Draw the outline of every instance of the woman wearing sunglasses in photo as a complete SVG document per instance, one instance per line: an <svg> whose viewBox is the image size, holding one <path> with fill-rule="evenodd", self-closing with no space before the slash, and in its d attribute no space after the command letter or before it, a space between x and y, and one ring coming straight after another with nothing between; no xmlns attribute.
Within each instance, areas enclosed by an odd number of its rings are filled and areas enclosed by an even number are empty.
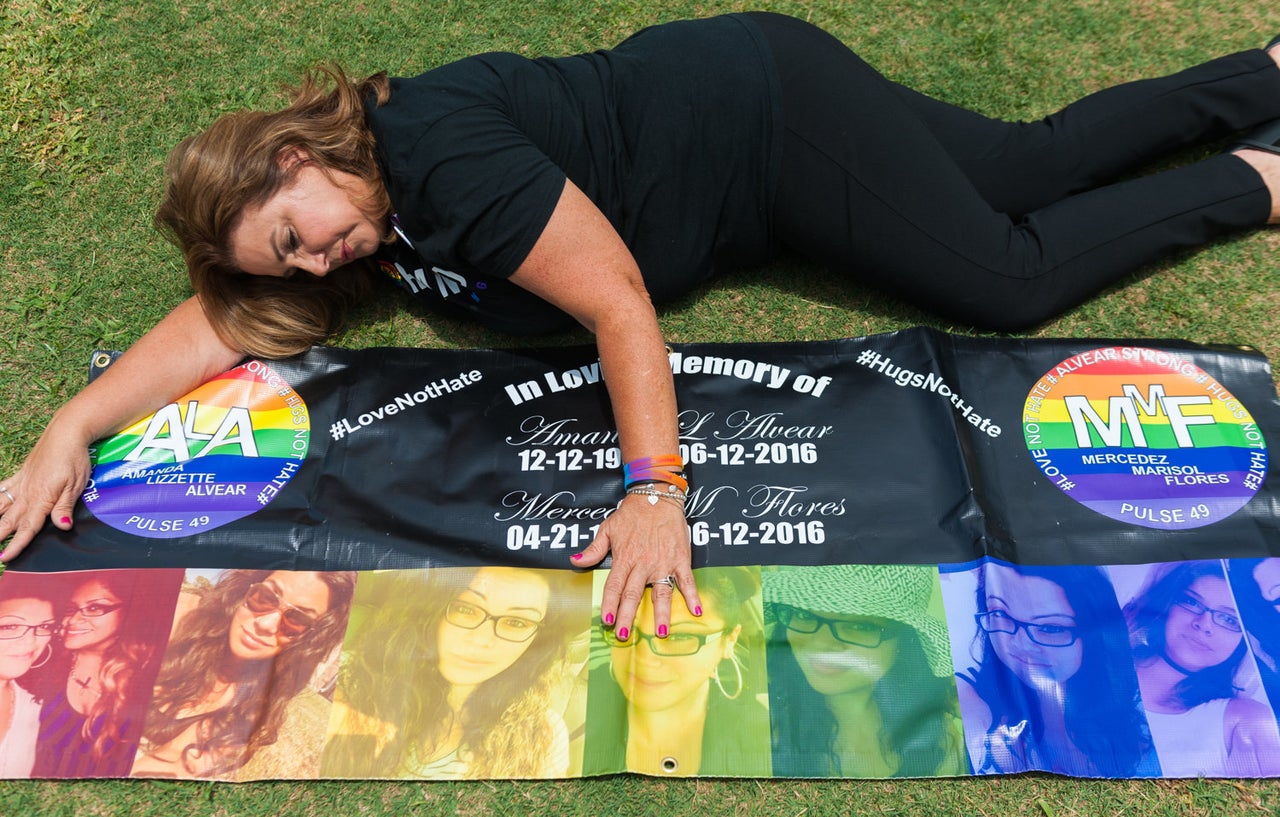
<svg viewBox="0 0 1280 817"><path fill-rule="evenodd" d="M987 561L976 570L977 589L970 603L947 604L956 630L966 617L977 625L970 652L978 666L958 674L960 701L973 771L978 774L1042 771L1081 776L1129 777L1159 775L1138 697L1138 689L1128 652L1128 638L1112 586L1102 568L1083 566L1029 566Z"/></svg>
<svg viewBox="0 0 1280 817"><path fill-rule="evenodd" d="M1168 777L1255 777L1280 775L1280 737L1273 712L1265 703L1242 693L1245 688L1258 688L1257 669L1249 653L1238 609L1219 560L1152 565L1138 593L1124 607L1144 706L1163 774Z"/></svg>
<svg viewBox="0 0 1280 817"><path fill-rule="evenodd" d="M54 653L53 641L59 630L59 621L55 613L61 604L56 586L47 575L6 572L0 584L0 779L30 777L35 759L40 707L32 672L47 665Z"/></svg>
<svg viewBox="0 0 1280 817"><path fill-rule="evenodd" d="M691 614L678 593L672 599L669 625L657 624L651 590L645 590L632 627L599 627L595 630L590 673L584 773L599 774L628 771L646 774L768 776L771 770L767 706L764 700L764 669L758 569L742 567L701 568L695 572L703 607L700 615ZM602 593L606 576L598 576L597 597Z"/></svg>
<svg viewBox="0 0 1280 817"><path fill-rule="evenodd" d="M766 615L774 621L767 644L774 775L804 777L890 777L956 775L967 771L947 630L941 616L937 571L933 566L854 566L788 567L762 573Z"/></svg>
<svg viewBox="0 0 1280 817"><path fill-rule="evenodd" d="M212 587L202 580L188 587L199 600L178 617L156 684L140 747L132 772L133 776L227 778L240 769L260 751L276 743L284 729L295 730L313 724L315 755L282 758L272 777L314 776L323 732L324 715L317 718L313 707L302 713L299 705L317 668L342 642L355 583L355 572L307 572L227 570Z"/></svg>
<svg viewBox="0 0 1280 817"><path fill-rule="evenodd" d="M344 646L331 733L324 752L323 776L444 779L562 777L571 773L570 742L563 715L573 677L568 656L572 642L584 638L589 618L590 576L569 571L484 566L370 573L362 576L354 623Z"/></svg>
<svg viewBox="0 0 1280 817"><path fill-rule="evenodd" d="M74 574L69 601L61 618L61 646L51 663L50 686L41 710L39 742L33 777L52 778L119 777L129 775L168 633L183 572L179 570L116 570Z"/></svg>

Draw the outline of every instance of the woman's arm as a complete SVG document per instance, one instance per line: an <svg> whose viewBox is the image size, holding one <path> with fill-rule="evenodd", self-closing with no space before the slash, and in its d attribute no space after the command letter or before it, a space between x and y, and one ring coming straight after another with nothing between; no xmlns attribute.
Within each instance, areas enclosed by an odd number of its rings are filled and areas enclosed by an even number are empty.
<svg viewBox="0 0 1280 817"><path fill-rule="evenodd" d="M206 317L196 297L181 303L92 383L56 412L19 470L1 483L14 500L0 493L0 542L12 535L12 539L0 554L0 561L18 556L41 528L47 515L59 529L70 529L72 510L90 475L87 447L94 441L124 427L234 365L242 355L221 340Z"/></svg>
<svg viewBox="0 0 1280 817"><path fill-rule="evenodd" d="M990 770L984 772L983 768L987 763L987 745L993 725L993 715L989 706L981 696L971 680L964 674L956 674L956 679L958 699L961 713L961 724L972 773L977 774L990 773ZM1021 771L1025 769L1011 769L1007 771Z"/></svg>
<svg viewBox="0 0 1280 817"><path fill-rule="evenodd" d="M609 392L624 461L679 453L674 385L664 341L637 264L609 221L572 182L567 182L553 214L534 247L510 280L571 314L596 336L603 378ZM689 532L681 509L667 500L651 504L646 497L627 495L618 510L605 520L592 544L574 559L581 566L596 565L612 550L612 568L604 588L600 614L620 631L629 630L646 585L673 575L689 609L700 614L700 604L691 568ZM664 636L670 619L671 590L659 583L654 589L655 629Z"/></svg>
<svg viewBox="0 0 1280 817"><path fill-rule="evenodd" d="M1224 739L1229 760L1229 773L1233 775L1257 777L1273 777L1280 773L1280 736L1278 732L1274 712L1264 704L1251 698L1235 697L1230 700L1224 714Z"/></svg>

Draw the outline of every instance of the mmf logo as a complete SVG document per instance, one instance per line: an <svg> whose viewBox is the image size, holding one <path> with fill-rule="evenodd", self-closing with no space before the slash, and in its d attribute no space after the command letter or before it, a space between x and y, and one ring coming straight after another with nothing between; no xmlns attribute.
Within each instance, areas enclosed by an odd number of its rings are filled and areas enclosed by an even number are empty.
<svg viewBox="0 0 1280 817"><path fill-rule="evenodd" d="M1159 529L1186 529L1211 524L1237 511L1261 488L1267 473L1268 456L1265 438L1246 408L1226 388L1185 358L1171 352L1141 347L1110 347L1086 351L1063 360L1033 386L1023 407L1023 431L1029 454L1042 475L1074 499L1100 513L1123 522Z"/></svg>

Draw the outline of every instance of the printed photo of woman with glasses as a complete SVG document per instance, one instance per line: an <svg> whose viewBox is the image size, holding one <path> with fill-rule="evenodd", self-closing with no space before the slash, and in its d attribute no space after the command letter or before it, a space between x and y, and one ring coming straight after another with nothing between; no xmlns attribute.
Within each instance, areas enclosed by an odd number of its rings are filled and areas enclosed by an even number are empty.
<svg viewBox="0 0 1280 817"><path fill-rule="evenodd" d="M127 777L133 763L156 676L169 634L183 571L182 570L108 570L56 575L70 591L68 602L61 611L61 631L50 667L40 718L40 731L33 778Z"/></svg>
<svg viewBox="0 0 1280 817"><path fill-rule="evenodd" d="M971 570L943 571L943 589L956 664L959 696L972 770L976 775L1039 771L1080 776L1117 777L1152 776L1160 774L1140 704L1126 629L1113 588L1102 568L1087 566L1029 566L986 560Z"/></svg>
<svg viewBox="0 0 1280 817"><path fill-rule="evenodd" d="M591 576L567 571L485 566L362 573L350 630L344 646L333 715L321 770L323 776L439 779L564 777L576 773L581 760L571 757L565 713L583 657L570 648L584 643L589 620Z"/></svg>
<svg viewBox="0 0 1280 817"><path fill-rule="evenodd" d="M946 626L943 619L937 569L931 566L834 566L765 568L762 575L766 619L770 624L768 644L768 677L773 744L773 771L776 776L877 778L963 774L968 771Z"/></svg>
<svg viewBox="0 0 1280 817"><path fill-rule="evenodd" d="M589 775L628 770L645 774L767 776L771 773L759 568L719 567L694 570L703 608L698 617L688 610L679 592L671 596L670 625L656 628L651 588L645 590L631 628L618 628L600 623L598 609L607 572L596 570L595 611L588 702L584 772Z"/></svg>
<svg viewBox="0 0 1280 817"><path fill-rule="evenodd" d="M328 703L310 687L317 670L339 646L346 628L356 573L226 570L212 583L198 571L188 572L169 645L154 687L154 693L132 775L136 777L232 778L260 753L268 751L287 733L304 733L304 739L289 741L291 747L315 746L313 753L280 752L268 768L249 776L310 777L317 773L319 752L327 718Z"/></svg>
<svg viewBox="0 0 1280 817"><path fill-rule="evenodd" d="M56 580L49 575L6 571L0 584L0 779L30 777L34 765L39 722L40 705L38 691L40 687L32 672L48 665L54 653L54 640L61 628L57 613L66 601Z"/></svg>
<svg viewBox="0 0 1280 817"><path fill-rule="evenodd" d="M1271 707L1258 698L1261 681L1247 644L1239 611L1220 560L1109 568L1116 583L1139 587L1122 609L1129 628L1142 700L1163 774L1167 777L1255 777L1280 775L1280 737Z"/></svg>

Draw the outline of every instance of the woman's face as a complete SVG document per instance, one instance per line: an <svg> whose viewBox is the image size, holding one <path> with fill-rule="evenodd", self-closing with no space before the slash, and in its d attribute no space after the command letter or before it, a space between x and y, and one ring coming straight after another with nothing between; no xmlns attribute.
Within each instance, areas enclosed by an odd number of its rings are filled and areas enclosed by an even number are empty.
<svg viewBox="0 0 1280 817"><path fill-rule="evenodd" d="M268 607L257 612L245 603L238 604L232 617L229 635L230 651L234 657L244 660L264 660L274 658L287 646L305 636L291 637L280 632L281 620L288 610L295 616L304 616L316 621L329 611L330 591L319 573L277 571L267 576L261 583L268 592L257 597L267 601L272 594L277 602L270 606L260 603L258 607Z"/></svg>
<svg viewBox="0 0 1280 817"><path fill-rule="evenodd" d="M447 617L441 618L437 629L438 667L441 676L454 687L475 687L493 678L515 664L536 640L536 633L521 641L511 640L525 635L546 617L550 599L548 585L534 573L516 568L489 567L478 570L468 587L454 597L451 604L459 613L458 619L479 623L471 629L451 623ZM500 628L509 638L498 637Z"/></svg>
<svg viewBox="0 0 1280 817"><path fill-rule="evenodd" d="M50 628L57 627L52 603L46 600L29 598L14 598L0 602L0 628L25 629L18 638L0 640L0 679L9 680L21 677L38 661L45 657L52 635L37 635L35 630L26 629L33 625L46 625Z"/></svg>
<svg viewBox="0 0 1280 817"><path fill-rule="evenodd" d="M294 159L285 163L298 167L294 179L260 206L247 206L230 237L230 248L233 259L239 269L253 275L285 277L299 270L319 276L354 260L373 254L379 246L383 231L356 203L365 185L357 176L336 171L326 174L317 164Z"/></svg>
<svg viewBox="0 0 1280 817"><path fill-rule="evenodd" d="M659 711L687 706L706 688L718 665L731 656L741 628L737 627L725 633L726 621L715 608L715 601L709 594L703 596L704 613L696 618L688 610L680 593L672 596L669 635L714 636L691 655L656 655L642 636L654 634L654 614L650 590L646 589L636 615L628 646L616 646L611 649L612 674L632 706L641 711Z"/></svg>
<svg viewBox="0 0 1280 817"><path fill-rule="evenodd" d="M1076 614L1060 585L1041 577L1025 576L1004 565L987 565L983 579L987 612L999 612L1020 623L1055 628L1073 628L1077 626ZM1032 641L1025 626L1019 626L1015 633L994 632L988 633L992 648L999 660L1025 684L1033 689L1064 684L1078 672L1082 664L1084 647L1079 637L1069 646L1045 646Z"/></svg>
<svg viewBox="0 0 1280 817"><path fill-rule="evenodd" d="M124 616L123 600L119 598L103 583L97 580L92 580L79 586L72 596L68 610L63 620L63 645L69 650L75 651L94 648L103 649L117 636Z"/></svg>
<svg viewBox="0 0 1280 817"><path fill-rule="evenodd" d="M1269 558L1261 561L1253 570L1253 577L1264 600L1273 605L1280 601L1280 558Z"/></svg>
<svg viewBox="0 0 1280 817"><path fill-rule="evenodd" d="M786 637L797 663L810 686L821 695L833 696L870 690L891 670L898 657L897 639L887 637L876 647L866 647L841 642L834 637L830 626L824 624L815 633L801 633L787 628ZM836 621L853 622L874 629L893 626L891 622L879 618L812 611L815 616Z"/></svg>
<svg viewBox="0 0 1280 817"><path fill-rule="evenodd" d="M1235 603L1225 579L1217 576L1202 576L1192 583L1184 593L1184 598L1172 605L1166 617L1165 632L1165 654L1172 662L1185 669L1194 672L1221 664L1233 654L1243 638L1243 633L1222 626L1214 620L1213 611L1239 621Z"/></svg>

